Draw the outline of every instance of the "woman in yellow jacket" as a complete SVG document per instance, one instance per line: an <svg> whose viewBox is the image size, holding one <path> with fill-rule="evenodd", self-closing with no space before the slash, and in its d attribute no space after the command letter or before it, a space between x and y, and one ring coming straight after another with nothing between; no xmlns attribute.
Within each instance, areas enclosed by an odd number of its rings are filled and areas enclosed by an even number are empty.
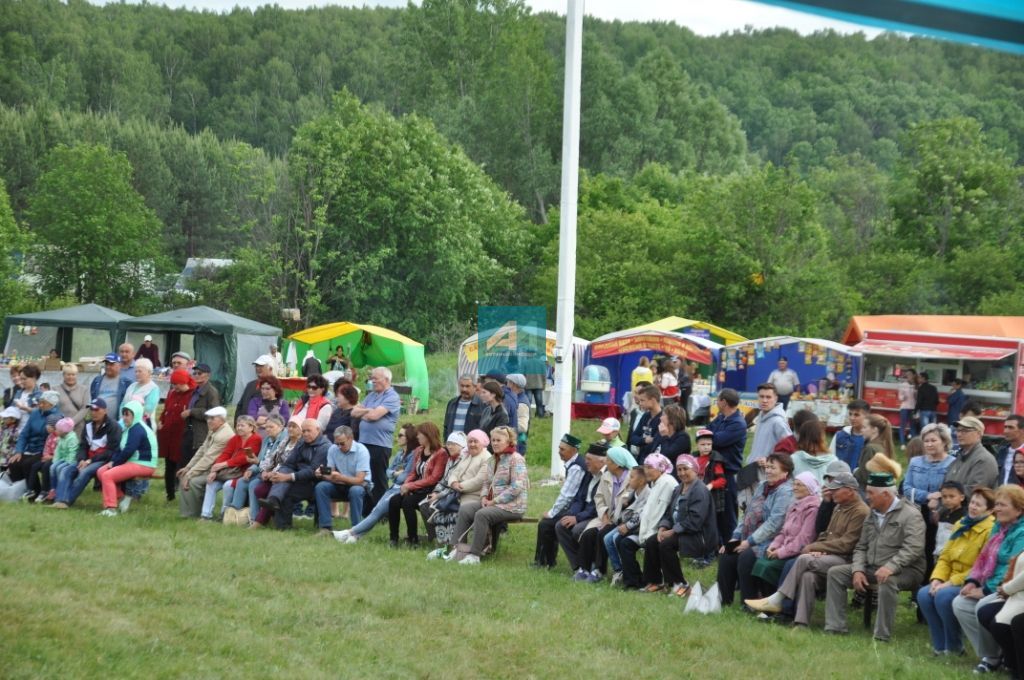
<svg viewBox="0 0 1024 680"><path fill-rule="evenodd" d="M930 584L921 587L916 597L921 612L928 624L931 637L934 655L960 655L963 650L960 626L953 612L952 601L959 593L977 557L988 538L994 524L992 513L995 502L995 493L986 487L976 487L971 497L967 515L954 525L950 538L938 558L932 573Z"/></svg>

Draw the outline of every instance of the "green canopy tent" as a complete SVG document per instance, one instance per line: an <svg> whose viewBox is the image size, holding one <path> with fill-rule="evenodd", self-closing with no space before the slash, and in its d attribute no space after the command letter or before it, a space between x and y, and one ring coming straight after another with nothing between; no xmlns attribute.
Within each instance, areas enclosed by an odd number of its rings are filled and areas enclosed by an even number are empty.
<svg viewBox="0 0 1024 680"><path fill-rule="evenodd" d="M407 384L424 409L429 402L429 380L426 365L423 344L390 330L377 326L347 322L337 322L305 329L290 336L299 365L307 351L312 349L316 357L325 363L339 345L343 348L346 355L356 368L367 366L377 367L404 364Z"/></svg>
<svg viewBox="0 0 1024 680"><path fill-rule="evenodd" d="M62 360L74 361L83 356L101 356L111 351L117 344L117 324L132 317L112 309L91 303L48 311L7 315L4 320L5 354L17 353L24 356L44 356L53 348L57 348ZM84 331L76 334L76 330Z"/></svg>
<svg viewBox="0 0 1024 680"><path fill-rule="evenodd" d="M245 384L254 378L251 364L258 356L267 353L270 345L277 344L281 334L281 329L205 306L197 306L151 315L126 319L118 324L118 340L123 341L129 332L163 333L167 339L166 352L170 353L184 344L189 336L196 360L211 366L211 379L221 392L223 402L228 403L244 390Z"/></svg>

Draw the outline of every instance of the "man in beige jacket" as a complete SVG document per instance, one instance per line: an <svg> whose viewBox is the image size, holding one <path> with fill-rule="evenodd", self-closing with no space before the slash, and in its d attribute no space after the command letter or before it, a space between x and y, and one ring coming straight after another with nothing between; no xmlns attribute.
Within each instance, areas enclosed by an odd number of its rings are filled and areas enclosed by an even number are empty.
<svg viewBox="0 0 1024 680"><path fill-rule="evenodd" d="M232 428L227 423L227 412L224 407L218 406L204 412L208 430L207 436L188 464L177 473L180 480L179 509L181 518L192 518L199 517L208 475L212 466L218 457L224 450L228 442L234 435Z"/></svg>
<svg viewBox="0 0 1024 680"><path fill-rule="evenodd" d="M877 587L878 602L874 631L875 640L889 642L895 616L899 590L916 589L923 581L925 569L925 525L919 507L900 499L897 494L896 481L891 473L872 473L868 479L867 498L871 513L865 520L859 541L853 553L852 564L835 566L828 570L825 631L839 634L847 633L846 611L849 586L863 593L872 585Z"/></svg>

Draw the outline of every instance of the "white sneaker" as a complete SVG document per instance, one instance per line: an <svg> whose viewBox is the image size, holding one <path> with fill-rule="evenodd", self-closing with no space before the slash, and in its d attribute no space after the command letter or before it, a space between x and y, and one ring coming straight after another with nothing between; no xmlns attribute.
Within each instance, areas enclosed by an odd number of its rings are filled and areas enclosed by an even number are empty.
<svg viewBox="0 0 1024 680"><path fill-rule="evenodd" d="M426 557L427 560L434 560L441 559L445 558L447 554L445 548L441 547L429 552Z"/></svg>
<svg viewBox="0 0 1024 680"><path fill-rule="evenodd" d="M623 575L622 571L615 571L610 582L610 586L616 586L621 585L623 579Z"/></svg>
<svg viewBox="0 0 1024 680"><path fill-rule="evenodd" d="M480 558L475 555L471 554L464 557L459 563L461 565L480 565Z"/></svg>
<svg viewBox="0 0 1024 680"><path fill-rule="evenodd" d="M34 499L34 503L39 504L40 504L44 503L47 497L47 493L46 492L42 492Z"/></svg>
<svg viewBox="0 0 1024 680"><path fill-rule="evenodd" d="M347 543L348 538L351 533L350 530L342 530L340 531L334 531L333 534L334 538L341 543Z"/></svg>
<svg viewBox="0 0 1024 680"><path fill-rule="evenodd" d="M345 544L354 544L358 542L360 538L358 534L352 533L347 537Z"/></svg>
<svg viewBox="0 0 1024 680"><path fill-rule="evenodd" d="M132 496L125 495L118 503L118 510L122 513L127 512L129 508L132 501Z"/></svg>
<svg viewBox="0 0 1024 680"><path fill-rule="evenodd" d="M454 548L442 558L446 561L450 562L454 560L457 554L457 552Z"/></svg>
<svg viewBox="0 0 1024 680"><path fill-rule="evenodd" d="M115 517L119 515L118 510L111 508L107 508L100 512L99 515L105 517Z"/></svg>

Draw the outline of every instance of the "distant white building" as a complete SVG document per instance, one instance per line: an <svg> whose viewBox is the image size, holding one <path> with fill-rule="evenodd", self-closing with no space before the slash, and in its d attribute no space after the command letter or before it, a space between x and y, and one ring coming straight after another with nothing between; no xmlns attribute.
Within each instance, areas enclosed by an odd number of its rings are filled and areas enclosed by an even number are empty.
<svg viewBox="0 0 1024 680"><path fill-rule="evenodd" d="M188 258L184 268L178 277L173 287L173 289L179 292L189 292L189 281L204 272L210 272L234 264L234 259L200 258Z"/></svg>

